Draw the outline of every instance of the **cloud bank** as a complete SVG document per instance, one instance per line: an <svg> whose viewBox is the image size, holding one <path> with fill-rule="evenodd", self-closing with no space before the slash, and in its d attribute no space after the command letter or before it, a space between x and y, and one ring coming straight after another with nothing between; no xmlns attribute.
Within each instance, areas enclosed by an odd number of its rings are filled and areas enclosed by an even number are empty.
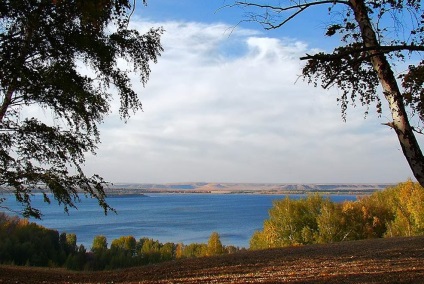
<svg viewBox="0 0 424 284"><path fill-rule="evenodd" d="M136 114L125 124L113 113L101 127L101 143L97 156L88 158L86 167L89 172L98 173L110 182L181 182L188 181L223 182L291 182L295 183L370 182L398 182L412 176L395 137L391 130L380 124L389 121L387 112L380 119L372 111L365 121L363 108L349 108L347 123L342 122L339 107L336 102L337 90L325 91L307 84L300 78L302 63L299 58L312 49L307 43L285 38L269 38L253 30L236 29L224 24L204 24L192 22L135 23L134 26L141 30L154 26L163 26L166 31L163 37L163 44L165 51L157 64L152 66L152 75L145 89L134 79L134 86L140 94L144 110Z"/></svg>

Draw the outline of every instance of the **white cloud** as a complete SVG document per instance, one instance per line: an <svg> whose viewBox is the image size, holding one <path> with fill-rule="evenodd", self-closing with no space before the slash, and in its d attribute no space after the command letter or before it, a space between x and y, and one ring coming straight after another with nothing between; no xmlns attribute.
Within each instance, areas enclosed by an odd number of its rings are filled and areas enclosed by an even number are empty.
<svg viewBox="0 0 424 284"><path fill-rule="evenodd" d="M310 51L307 44L289 39L268 38L252 30L234 29L224 24L209 24L174 22L133 24L142 30L149 26L163 26L166 31L163 37L164 52L157 65L152 66L151 78L145 89L135 81L134 86L139 90L144 110L131 118L127 124L119 123L116 115L109 116L102 128L102 141L96 157L90 157L87 162L87 170L100 174L112 182L166 182L189 181L245 182L385 182L402 181L411 175L392 132L379 124L386 121L371 114L367 120L363 119L363 108L349 110L348 123L343 123L336 101L337 90L327 91L308 85L297 77L302 72L299 57Z"/></svg>

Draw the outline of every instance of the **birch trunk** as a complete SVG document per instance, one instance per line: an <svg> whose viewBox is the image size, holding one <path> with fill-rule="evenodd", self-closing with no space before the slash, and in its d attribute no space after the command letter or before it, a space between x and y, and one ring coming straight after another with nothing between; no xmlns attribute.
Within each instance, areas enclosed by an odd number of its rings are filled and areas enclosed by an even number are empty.
<svg viewBox="0 0 424 284"><path fill-rule="evenodd" d="M409 121L405 108L402 95L393 72L391 66L387 60L386 56L378 51L379 44L374 30L372 26L363 0L349 0L350 4L360 28L365 47L375 48L367 52L371 58L371 62L374 69L377 72L380 83L383 89L384 95L389 105L393 121L388 125L393 128L396 133L404 155L415 177L420 184L424 187L424 158L421 150Z"/></svg>

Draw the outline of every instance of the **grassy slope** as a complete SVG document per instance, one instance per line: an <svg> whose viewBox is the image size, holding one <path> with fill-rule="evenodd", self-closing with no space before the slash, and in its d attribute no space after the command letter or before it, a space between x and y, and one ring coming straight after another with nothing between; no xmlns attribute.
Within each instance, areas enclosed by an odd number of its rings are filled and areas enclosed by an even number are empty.
<svg viewBox="0 0 424 284"><path fill-rule="evenodd" d="M189 259L148 266L115 271L88 273L81 273L71 272L60 269L49 269L0 266L0 283L152 283L250 283L254 282L267 283L412 283L424 283L424 236L413 238L402 238L380 239L348 242L326 245L318 245L248 252L238 254L198 259Z"/></svg>

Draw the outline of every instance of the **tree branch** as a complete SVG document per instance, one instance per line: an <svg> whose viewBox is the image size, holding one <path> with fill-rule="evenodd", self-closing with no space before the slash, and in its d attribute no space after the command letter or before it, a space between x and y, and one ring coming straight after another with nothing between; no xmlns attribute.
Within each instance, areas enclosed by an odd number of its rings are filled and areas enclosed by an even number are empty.
<svg viewBox="0 0 424 284"><path fill-rule="evenodd" d="M366 51L379 51L381 55L383 53L387 53L397 51L424 51L424 46L410 45L397 45L393 46L372 46L359 48L355 48L351 50L338 53L334 54L320 54L312 55L306 54L306 56L300 57L300 60L319 59L326 59L330 60L342 58L349 54L365 52Z"/></svg>
<svg viewBox="0 0 424 284"><path fill-rule="evenodd" d="M310 6L306 6L301 8L293 14L284 20L284 21L277 25L273 25L270 23L263 23L266 24L270 27L264 29L268 30L275 29L279 28L285 24L296 16L302 12L307 8Z"/></svg>
<svg viewBox="0 0 424 284"><path fill-rule="evenodd" d="M271 23L271 21L267 19L267 16L263 16L264 20L260 21L256 19L256 16L252 16L253 20L265 26L264 28L267 30L277 29L281 27L291 20L299 14L308 8L313 6L327 4L335 4L337 3L342 4L349 5L349 1L335 0L325 0L321 1L306 3L283 7L273 6L274 5L261 4L253 3L245 1L236 1L234 5L229 6L249 6L258 8L263 9L267 9L274 10L274 12L278 14L288 10L298 9L298 10L278 24L275 25Z"/></svg>
<svg viewBox="0 0 424 284"><path fill-rule="evenodd" d="M277 13L294 9L298 9L307 8L313 6L325 4L342 4L349 5L351 4L347 1L337 0L322 0L324 1L319 1L295 5L284 7L272 6L274 5L261 4L253 3L245 1L237 1L235 2L235 6L248 6L265 9L269 9L277 11Z"/></svg>
<svg viewBox="0 0 424 284"><path fill-rule="evenodd" d="M4 117L6 113L8 108L12 102L12 97L14 92L14 88L10 86L5 95L5 97L2 104L0 108L0 123L2 122Z"/></svg>

